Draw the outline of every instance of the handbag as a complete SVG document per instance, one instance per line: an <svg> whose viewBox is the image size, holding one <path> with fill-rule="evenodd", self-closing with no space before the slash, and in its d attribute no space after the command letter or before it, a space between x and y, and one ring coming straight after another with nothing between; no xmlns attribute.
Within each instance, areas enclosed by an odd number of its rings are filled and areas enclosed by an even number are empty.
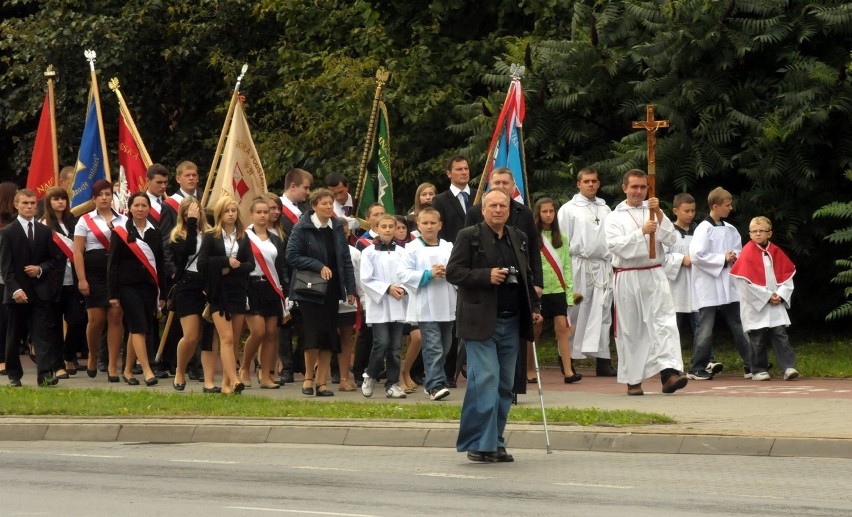
<svg viewBox="0 0 852 517"><path fill-rule="evenodd" d="M309 270L296 270L294 276L294 291L300 294L314 296L324 296L329 283L323 278L320 273Z"/></svg>

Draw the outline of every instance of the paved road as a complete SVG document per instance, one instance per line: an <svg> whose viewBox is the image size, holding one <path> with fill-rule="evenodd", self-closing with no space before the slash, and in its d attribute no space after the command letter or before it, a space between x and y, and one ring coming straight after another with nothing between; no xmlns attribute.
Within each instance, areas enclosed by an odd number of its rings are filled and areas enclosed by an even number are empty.
<svg viewBox="0 0 852 517"><path fill-rule="evenodd" d="M4 478L0 491L4 516L55 515L88 516L108 513L129 516L174 515L187 516L261 516L278 514L349 516L484 515L612 515L653 516L682 514L715 516L772 514L802 516L851 515L852 497L848 489L852 464L849 460L806 458L771 458L702 456L683 461L672 455L569 452L514 451L516 463L489 465L470 463L460 454L444 449L413 448L219 444L156 445L132 443L6 442L0 444L0 468Z"/></svg>

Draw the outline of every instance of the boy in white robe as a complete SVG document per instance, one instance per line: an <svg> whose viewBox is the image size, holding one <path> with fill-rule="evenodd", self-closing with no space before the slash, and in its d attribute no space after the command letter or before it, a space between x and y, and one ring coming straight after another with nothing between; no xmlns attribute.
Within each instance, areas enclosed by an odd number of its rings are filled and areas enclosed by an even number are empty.
<svg viewBox="0 0 852 517"><path fill-rule="evenodd" d="M693 285L691 267L692 263L689 254L689 247L697 225L694 221L696 210L696 205L694 197L687 193L679 193L673 199L673 214L675 215L674 228L679 236L673 246L664 246L666 253L663 267L670 284L674 307L677 314L679 329L682 328L681 324L685 320L694 336L698 321L697 314L692 309L692 291Z"/></svg>
<svg viewBox="0 0 852 517"><path fill-rule="evenodd" d="M708 380L723 370L723 365L712 361L712 334L717 312L722 315L731 333L744 364L745 378L751 378L750 361L750 346L742 327L739 310L739 294L729 272L742 248L742 240L736 228L722 220L728 217L733 208L732 195L720 186L708 193L709 216L697 226L689 248L692 264L693 286L693 310L698 312L698 326L695 333L694 346L688 374L690 380Z"/></svg>
<svg viewBox="0 0 852 517"><path fill-rule="evenodd" d="M672 393L686 386L688 381L682 374L683 364L678 330L668 282L662 267L664 254L663 245L671 245L677 240L673 224L661 211L657 197L644 201L648 191L648 177L642 170L632 169L624 175L622 188L627 197L605 220L606 246L612 254L612 263L615 270L614 300L616 317L616 346L618 353L618 382L628 384L627 395L643 395L642 381L660 372L663 393ZM655 258L649 258L649 234L655 234ZM655 219L649 219L653 212Z"/></svg>
<svg viewBox="0 0 852 517"><path fill-rule="evenodd" d="M787 337L786 328L791 323L787 312L794 287L793 282L795 266L783 251L769 241L772 235L772 226L768 218L760 216L752 219L749 226L750 241L746 245L731 270L731 275L737 282L741 298L740 305L740 316L751 345L752 361L752 380L769 381L767 352L765 342L768 337L783 372L783 380L793 380L800 376L795 367L795 353Z"/></svg>
<svg viewBox="0 0 852 517"><path fill-rule="evenodd" d="M573 290L583 296L583 303L576 304L569 310L569 318L574 326L574 332L571 338L572 348L572 359L596 358L596 376L615 376L610 353L610 328L612 324L612 296L613 278L610 253L606 245L603 220L611 210L602 199L596 196L600 183L597 171L588 167L579 171L577 185L579 192L558 210L557 217L559 227L569 238L573 277Z"/></svg>
<svg viewBox="0 0 852 517"><path fill-rule="evenodd" d="M419 324L422 342L422 354L425 372L424 388L434 402L450 396L444 365L452 341L457 297L456 287L446 281L446 266L454 245L438 237L441 226L440 213L432 208L424 208L417 215L419 236L405 246L405 256L399 272L400 281L409 294L407 321Z"/></svg>
<svg viewBox="0 0 852 517"><path fill-rule="evenodd" d="M377 221L378 241L362 251L360 270L361 281L366 297L365 303L366 323L371 326L373 335L373 345L368 366L363 375L362 394L367 397L371 397L380 371L385 366L387 377L385 388L388 398L405 398L406 394L399 385L401 345L404 321L406 317L406 292L400 284L398 270L404 256L404 248L396 245L393 238L397 220L391 215L384 215Z"/></svg>

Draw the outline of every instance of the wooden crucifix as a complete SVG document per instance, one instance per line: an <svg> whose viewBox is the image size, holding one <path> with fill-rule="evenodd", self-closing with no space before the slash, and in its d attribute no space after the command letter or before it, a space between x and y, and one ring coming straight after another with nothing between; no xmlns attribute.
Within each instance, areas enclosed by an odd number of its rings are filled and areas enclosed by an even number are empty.
<svg viewBox="0 0 852 517"><path fill-rule="evenodd" d="M669 127L669 120L655 120L654 115L654 107L651 103L646 106L646 120L642 121L633 121L631 126L635 129L645 129L647 137L648 159L648 173L649 198L656 197L655 186L655 167L656 161L655 157L656 131L660 128L665 128ZM656 258L655 233L649 234L649 258ZM651 220L655 220L655 213L651 211L650 216Z"/></svg>

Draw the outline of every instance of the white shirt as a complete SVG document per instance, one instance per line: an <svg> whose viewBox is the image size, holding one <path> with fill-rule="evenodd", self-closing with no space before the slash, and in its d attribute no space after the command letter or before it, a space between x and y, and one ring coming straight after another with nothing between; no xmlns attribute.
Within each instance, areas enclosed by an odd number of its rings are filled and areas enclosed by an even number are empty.
<svg viewBox="0 0 852 517"><path fill-rule="evenodd" d="M431 271L432 265L440 263L446 265L452 252L453 244L441 239L437 245L430 246L426 244L419 238L408 243L405 248L405 253L399 271L400 282L409 294L409 299L407 309L407 321L414 323L419 322L439 322L454 321L456 317L457 290L455 286L447 282L445 278L434 277L425 285L420 285L426 270Z"/></svg>
<svg viewBox="0 0 852 517"><path fill-rule="evenodd" d="M465 185L464 189L460 189L454 185L450 184L450 190L452 194L459 202L465 214L467 210L463 196L460 196L461 192L466 192L468 195L468 202L472 205L474 200L470 195L470 189L469 185Z"/></svg>
<svg viewBox="0 0 852 517"><path fill-rule="evenodd" d="M100 240L93 234L85 220L85 216L79 218L74 229L74 237L86 237L86 243L84 251L105 249ZM96 209L86 215L89 215L95 224L101 231L109 242L112 230L107 226L106 220L98 214ZM113 211L113 218L111 222L113 226L125 225L128 218Z"/></svg>
<svg viewBox="0 0 852 517"><path fill-rule="evenodd" d="M734 251L738 256L742 249L742 242L738 231L731 225L725 222L719 225L711 224L708 220L704 220L697 226L689 248L689 253L692 259L693 293L693 310L696 311L704 307L708 307L724 305L739 301L739 295L725 258L728 251Z"/></svg>
<svg viewBox="0 0 852 517"><path fill-rule="evenodd" d="M378 251L374 245L370 245L361 252L360 277L366 295L365 299L366 323L385 323L406 321L406 296L399 300L392 297L388 292L388 288L392 285L400 285L398 270L405 252L401 246L395 246L394 251Z"/></svg>

